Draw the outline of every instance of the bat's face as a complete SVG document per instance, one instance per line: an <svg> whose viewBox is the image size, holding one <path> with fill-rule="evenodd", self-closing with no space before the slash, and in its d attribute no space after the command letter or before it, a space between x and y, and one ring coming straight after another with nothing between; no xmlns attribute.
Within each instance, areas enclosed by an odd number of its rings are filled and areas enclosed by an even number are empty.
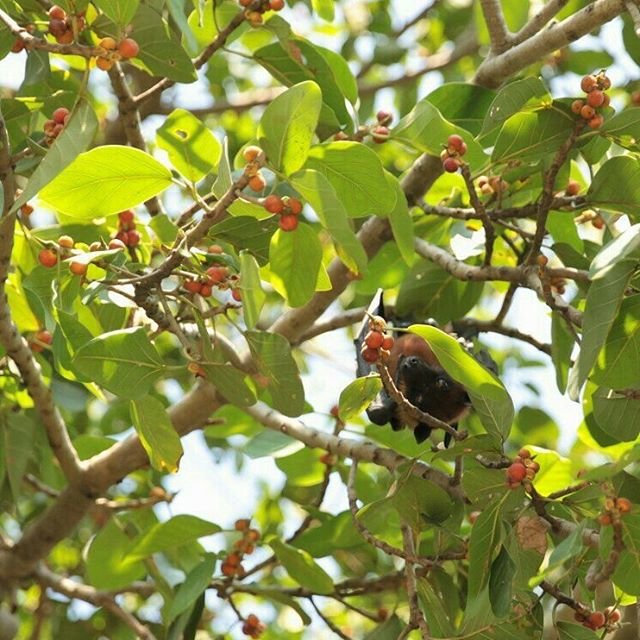
<svg viewBox="0 0 640 640"><path fill-rule="evenodd" d="M471 405L469 397L464 388L453 380L441 367L430 364L421 357L414 355L403 355L398 360L395 374L396 384L410 402L419 409L449 424L454 423L468 413Z"/></svg>

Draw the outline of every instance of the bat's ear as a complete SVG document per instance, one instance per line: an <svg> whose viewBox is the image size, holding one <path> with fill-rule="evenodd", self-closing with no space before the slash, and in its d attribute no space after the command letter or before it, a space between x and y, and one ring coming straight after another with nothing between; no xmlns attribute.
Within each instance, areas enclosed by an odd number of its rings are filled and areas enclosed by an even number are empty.
<svg viewBox="0 0 640 640"><path fill-rule="evenodd" d="M361 356L361 351L364 343L364 339L369 330L369 322L370 316L380 316L386 319L383 298L383 291L380 287L374 295L368 307L357 336L354 342L356 351L357 369L357 376L360 377L366 376L373 371L371 364L367 363Z"/></svg>

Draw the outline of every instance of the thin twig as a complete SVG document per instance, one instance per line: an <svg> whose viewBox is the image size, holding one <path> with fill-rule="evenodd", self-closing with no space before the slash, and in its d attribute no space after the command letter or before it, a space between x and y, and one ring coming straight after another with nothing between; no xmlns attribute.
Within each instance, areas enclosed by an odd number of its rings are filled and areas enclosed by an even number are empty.
<svg viewBox="0 0 640 640"><path fill-rule="evenodd" d="M82 600L95 606L104 608L120 619L142 640L156 640L152 632L133 615L119 606L111 594L77 582L63 576L58 576L42 565L36 571L34 576L39 583L69 598Z"/></svg>
<svg viewBox="0 0 640 640"><path fill-rule="evenodd" d="M570 0L548 0L536 15L531 18L518 32L513 35L511 40L512 46L523 42L540 31Z"/></svg>
<svg viewBox="0 0 640 640"><path fill-rule="evenodd" d="M637 36L640 36L640 10L634 0L625 0L625 5L632 21L634 25L634 29Z"/></svg>
<svg viewBox="0 0 640 640"><path fill-rule="evenodd" d="M309 600L314 609L330 630L334 632L337 636L343 640L352 640L351 637L346 634L329 619L321 610L316 603L313 597L310 597Z"/></svg>
<svg viewBox="0 0 640 640"><path fill-rule="evenodd" d="M490 265L492 256L495 239L495 231L485 209L484 205L478 196L476 191L468 164L464 163L461 166L461 173L465 182L472 206L474 210L482 222L485 233L485 255L483 263L485 266Z"/></svg>

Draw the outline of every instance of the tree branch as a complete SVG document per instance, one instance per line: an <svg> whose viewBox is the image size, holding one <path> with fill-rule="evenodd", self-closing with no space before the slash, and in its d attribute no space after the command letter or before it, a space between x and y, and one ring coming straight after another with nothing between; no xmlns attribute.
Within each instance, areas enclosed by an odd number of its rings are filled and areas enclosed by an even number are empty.
<svg viewBox="0 0 640 640"><path fill-rule="evenodd" d="M310 448L320 448L336 455L364 462L372 462L393 471L402 465L409 463L409 459L393 450L378 446L371 441L340 437L314 429L305 425L300 421L283 415L261 402L242 410L265 426L302 442ZM450 479L448 475L425 464L415 461L412 471L418 476L433 482L455 497L459 497L460 491L450 486Z"/></svg>
<svg viewBox="0 0 640 640"><path fill-rule="evenodd" d="M543 31L533 35L523 42L496 56L491 56L481 63L476 72L473 82L488 87L498 87L509 77L557 49L564 47L616 17L625 11L624 0L596 0L561 22Z"/></svg>
<svg viewBox="0 0 640 640"><path fill-rule="evenodd" d="M519 44L536 34L570 1L568 0L548 0L541 10L526 23L517 33L512 35L511 42L512 46Z"/></svg>
<svg viewBox="0 0 640 640"><path fill-rule="evenodd" d="M4 119L0 117L0 180L3 190L3 207L0 222L0 343L17 367L46 431L49 443L64 474L70 482L76 482L83 471L82 465L73 446L62 417L53 400L51 392L46 386L41 375L40 369L27 343L22 337L12 319L11 311L5 288L9 273L15 228L16 214L10 211L14 201L16 190L16 184L11 162L11 152L9 139Z"/></svg>
<svg viewBox="0 0 640 640"><path fill-rule="evenodd" d="M510 41L510 35L505 20L500 0L480 0L480 4L488 31L491 43L491 49L493 53L498 54L503 52L509 47Z"/></svg>
<svg viewBox="0 0 640 640"><path fill-rule="evenodd" d="M151 631L134 616L118 605L114 597L111 593L97 590L93 587L82 584L63 576L58 576L42 565L37 568L34 576L41 585L65 596L72 599L78 599L89 603L97 607L103 608L119 618L142 640L156 640Z"/></svg>

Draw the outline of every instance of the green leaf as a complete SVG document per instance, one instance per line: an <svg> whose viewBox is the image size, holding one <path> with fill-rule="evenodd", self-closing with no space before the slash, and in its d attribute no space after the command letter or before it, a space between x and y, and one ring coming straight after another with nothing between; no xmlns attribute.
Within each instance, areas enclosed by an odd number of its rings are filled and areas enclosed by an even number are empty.
<svg viewBox="0 0 640 640"><path fill-rule="evenodd" d="M153 384L163 376L165 365L149 339L144 328L135 328L109 332L95 338L78 350L74 359L74 366L82 373L116 395L130 399L144 397L149 391Z"/></svg>
<svg viewBox="0 0 640 640"><path fill-rule="evenodd" d="M132 31L140 47L140 51L136 59L142 63L154 76L165 77L176 82L187 83L195 82L197 78L196 70L190 58L182 46L179 38L169 30L167 22L163 19L160 13L150 6L142 4L140 5L132 22Z"/></svg>
<svg viewBox="0 0 640 640"><path fill-rule="evenodd" d="M34 447L35 423L24 414L12 412L0 414L0 452L3 458L3 462L0 467L5 466L14 502L18 505L18 498L23 494L24 486L24 475L28 464L34 455ZM3 479L0 475L0 487Z"/></svg>
<svg viewBox="0 0 640 640"><path fill-rule="evenodd" d="M130 409L132 421L153 468L163 472L177 472L179 460L184 455L180 439L171 422L165 408L161 402L152 396L145 396L136 400L131 400Z"/></svg>
<svg viewBox="0 0 640 640"><path fill-rule="evenodd" d="M326 467L320 460L322 453L318 450L305 447L288 456L279 456L275 461L278 468L286 475L288 483L296 486L311 487L318 485L323 481Z"/></svg>
<svg viewBox="0 0 640 640"><path fill-rule="evenodd" d="M135 148L113 145L105 145L81 154L61 173L41 190L40 198L59 211L71 217L87 220L116 213L135 206L156 195L172 184L171 172L151 156Z"/></svg>
<svg viewBox="0 0 640 640"><path fill-rule="evenodd" d="M568 391L572 399L577 399L581 388L589 375L597 359L601 349L617 316L629 281L636 267L640 248L640 223L631 227L601 249L591 264L592 281L587 296L583 318L581 348L577 359L569 374Z"/></svg>
<svg viewBox="0 0 640 640"><path fill-rule="evenodd" d="M313 81L318 85L322 93L322 103L319 119L320 125L330 133L334 132L341 126L353 127L352 118L345 104L345 98L354 104L357 97L357 86L347 63L337 54L298 36L285 39L281 42L272 43L255 51L254 58L261 65L275 78L285 86L290 86L307 81Z"/></svg>
<svg viewBox="0 0 640 640"><path fill-rule="evenodd" d="M321 594L327 594L332 593L334 589L333 580L313 559L310 554L305 551L297 549L274 538L269 544L291 578L301 586L307 588L316 593Z"/></svg>
<svg viewBox="0 0 640 640"><path fill-rule="evenodd" d="M513 402L501 382L462 347L456 339L435 327L424 325L411 325L408 330L426 339L442 366L455 381L464 386L481 421L488 433L497 437L504 441L508 435L513 421L514 413Z"/></svg>
<svg viewBox="0 0 640 640"><path fill-rule="evenodd" d="M116 518L111 518L92 540L87 551L86 566L89 582L98 589L118 589L126 586L146 575L146 567L142 562L128 558L127 553L131 546L131 541L121 528Z"/></svg>
<svg viewBox="0 0 640 640"><path fill-rule="evenodd" d="M367 256L348 219L348 214L340 198L326 177L316 171L310 170L305 170L295 174L291 179L291 184L304 198L311 206L320 219L321 223L327 230L336 244L338 255L347 267L356 274L364 271L367 263Z"/></svg>
<svg viewBox="0 0 640 640"><path fill-rule="evenodd" d="M305 446L298 441L282 433L269 430L263 430L248 442L243 448L243 453L252 459L256 459L268 456L276 458L280 456L284 456L301 449Z"/></svg>
<svg viewBox="0 0 640 640"><path fill-rule="evenodd" d="M640 352L640 295L635 294L622 300L618 313L610 329L604 349L601 350L591 379L597 384L615 389L631 388L640 385L640 360L637 356Z"/></svg>
<svg viewBox="0 0 640 640"><path fill-rule="evenodd" d="M504 123L496 141L492 154L492 160L503 164L515 159L522 161L535 161L547 157L558 149L568 138L574 126L574 121L567 115L554 109L546 109L530 113L518 113L511 117Z"/></svg>
<svg viewBox="0 0 640 640"><path fill-rule="evenodd" d="M252 390L247 384L245 380L246 374L229 364L214 362L203 361L201 363L207 374L207 378L229 402L241 407L250 406L256 402L255 395Z"/></svg>
<svg viewBox="0 0 640 640"><path fill-rule="evenodd" d="M552 311L552 335L551 352L552 358L556 372L556 383L559 390L562 394L566 390L571 359L571 355L575 342L575 338L573 334L567 326L566 321L558 311Z"/></svg>
<svg viewBox="0 0 640 640"><path fill-rule="evenodd" d="M491 576L490 568L494 560L498 556L504 536L501 510L505 499L503 495L491 501L481 513L472 528L469 543L469 558L468 591L470 598L476 597L487 585Z"/></svg>
<svg viewBox="0 0 640 640"><path fill-rule="evenodd" d="M166 614L166 623L170 623L180 614L191 606L207 588L211 580L215 568L216 560L216 555L211 553L206 553L201 563L189 572L184 580L177 589L174 597L170 604Z"/></svg>
<svg viewBox="0 0 640 640"><path fill-rule="evenodd" d="M394 614L372 631L366 635L364 640L395 640L400 637L406 625L406 623Z"/></svg>
<svg viewBox="0 0 640 640"><path fill-rule="evenodd" d="M315 82L305 81L292 87L279 96L269 104L261 118L258 135L260 144L266 155L268 163L278 171L282 171L288 176L301 168L306 161L318 120L322 99L320 89Z"/></svg>
<svg viewBox="0 0 640 640"><path fill-rule="evenodd" d="M560 621L555 624L555 627L558 633L558 640L597 640L600 636L593 631L581 625L569 622Z"/></svg>
<svg viewBox="0 0 640 640"><path fill-rule="evenodd" d="M621 522L623 530L623 549L613 575L613 583L627 594L635 596L640 596L640 583L637 578L640 571L640 515L636 513L625 514Z"/></svg>
<svg viewBox="0 0 640 640"><path fill-rule="evenodd" d="M389 186L395 191L396 197L396 202L394 207L389 211L388 216L395 241L398 249L403 259L408 265L412 265L415 261L414 234L413 221L410 214L406 197L399 182L395 176L386 171L384 172Z"/></svg>
<svg viewBox="0 0 640 640"><path fill-rule="evenodd" d="M593 179L586 198L590 204L602 206L607 209L627 214L633 217L640 215L640 162L636 159L629 156L616 156L606 161L600 168Z"/></svg>
<svg viewBox="0 0 640 640"><path fill-rule="evenodd" d="M334 0L312 0L312 7L314 11L319 17L328 22L333 22L335 13Z"/></svg>
<svg viewBox="0 0 640 640"><path fill-rule="evenodd" d="M12 210L16 210L23 204L35 196L40 189L52 183L58 174L71 164L78 155L92 143L98 126L98 122L92 107L82 99L76 109L72 112L70 120L31 176L23 192L14 203Z"/></svg>
<svg viewBox="0 0 640 640"><path fill-rule="evenodd" d="M619 442L634 442L640 433L640 400L618 393L611 389L600 387L592 394L593 410L593 417L602 430Z"/></svg>
<svg viewBox="0 0 640 640"><path fill-rule="evenodd" d="M174 109L156 133L156 139L158 146L166 151L173 166L186 178L191 182L195 183L209 173L219 162L222 151L222 146L215 136L202 122L189 112L183 109Z"/></svg>
<svg viewBox="0 0 640 640"><path fill-rule="evenodd" d="M350 217L360 217L373 214L386 215L395 206L397 198L396 191L385 178L383 165L375 152L361 143L346 141L338 141L315 146L310 149L305 168L317 171L325 177L332 186Z"/></svg>
<svg viewBox="0 0 640 640"><path fill-rule="evenodd" d="M350 511L345 511L329 518L320 524L305 531L292 542L295 547L307 551L314 557L324 557L332 555L336 549L346 549L363 545L364 541L357 529L353 526L352 515Z"/></svg>
<svg viewBox="0 0 640 640"><path fill-rule="evenodd" d="M493 612L497 617L502 618L508 616L512 611L513 581L516 571L516 567L505 547L503 546L491 566L489 584L489 595Z"/></svg>
<svg viewBox="0 0 640 640"><path fill-rule="evenodd" d="M188 543L194 542L200 538L220 532L221 528L216 524L191 515L182 514L175 516L164 522L155 524L134 543L127 555L127 560L131 561L142 559L156 553L179 547Z"/></svg>
<svg viewBox="0 0 640 640"><path fill-rule="evenodd" d="M447 492L430 481L419 478L412 474L408 474L392 496L392 503L404 522L417 529L421 528L426 523L438 525L447 520L453 511L454 503Z"/></svg>
<svg viewBox="0 0 640 640"><path fill-rule="evenodd" d="M414 264L408 275L401 283L396 304L398 316L431 317L440 323L444 323L464 317L469 310L478 302L484 288L483 283L473 282L462 282L451 274L432 262L421 260Z"/></svg>
<svg viewBox="0 0 640 640"><path fill-rule="evenodd" d="M295 307L302 306L310 300L316 289L316 284L322 259L322 248L315 232L310 225L301 222L295 231L287 232L278 229L272 236L270 246L270 258L271 282L274 287L287 301L290 306Z"/></svg>
<svg viewBox="0 0 640 640"><path fill-rule="evenodd" d="M291 354L291 347L288 341L281 335L267 332L249 331L244 333L259 373L266 378L267 388L271 395L273 407L288 416L294 417L300 415L304 409L304 391L296 363Z"/></svg>
<svg viewBox="0 0 640 640"><path fill-rule="evenodd" d="M628 108L606 120L599 132L610 138L619 145L623 147L636 152L640 151L640 108Z"/></svg>
<svg viewBox="0 0 640 640"><path fill-rule="evenodd" d="M490 106L494 101L496 95L495 91L474 84L450 82L442 85L429 94L426 99L439 110L443 117L453 124L459 126L475 135L479 134L486 116L489 112Z"/></svg>
<svg viewBox="0 0 640 640"><path fill-rule="evenodd" d="M434 638L455 637L455 629L442 601L429 581L423 577L417 580L417 589L420 602L422 606L422 610L427 621L430 633Z"/></svg>
<svg viewBox="0 0 640 640"><path fill-rule="evenodd" d="M346 387L341 392L338 405L340 418L345 422L359 415L373 401L377 394L382 388L382 383L378 375L369 375L369 376L358 378L352 382Z"/></svg>
<svg viewBox="0 0 640 640"><path fill-rule="evenodd" d="M403 142L421 151L432 155L439 156L448 138L452 134L461 135L468 147L465 159L476 172L487 164L487 158L481 146L477 143L469 132L447 121L427 97L418 102L412 110L391 131L391 138L396 141Z"/></svg>
<svg viewBox="0 0 640 640"><path fill-rule="evenodd" d="M240 252L240 272L242 275L240 282L240 289L245 323L248 329L254 328L259 319L260 312L263 307L266 300L266 295L261 285L259 266L256 260L247 250Z"/></svg>
<svg viewBox="0 0 640 640"><path fill-rule="evenodd" d="M539 78L530 77L512 82L503 87L498 93L487 111L482 130L482 135L486 135L500 126L511 116L520 112L535 110L551 104L552 99L544 84Z"/></svg>
<svg viewBox="0 0 640 640"><path fill-rule="evenodd" d="M96 0L94 3L102 12L120 27L124 27L128 25L135 15L139 4L139 0Z"/></svg>

